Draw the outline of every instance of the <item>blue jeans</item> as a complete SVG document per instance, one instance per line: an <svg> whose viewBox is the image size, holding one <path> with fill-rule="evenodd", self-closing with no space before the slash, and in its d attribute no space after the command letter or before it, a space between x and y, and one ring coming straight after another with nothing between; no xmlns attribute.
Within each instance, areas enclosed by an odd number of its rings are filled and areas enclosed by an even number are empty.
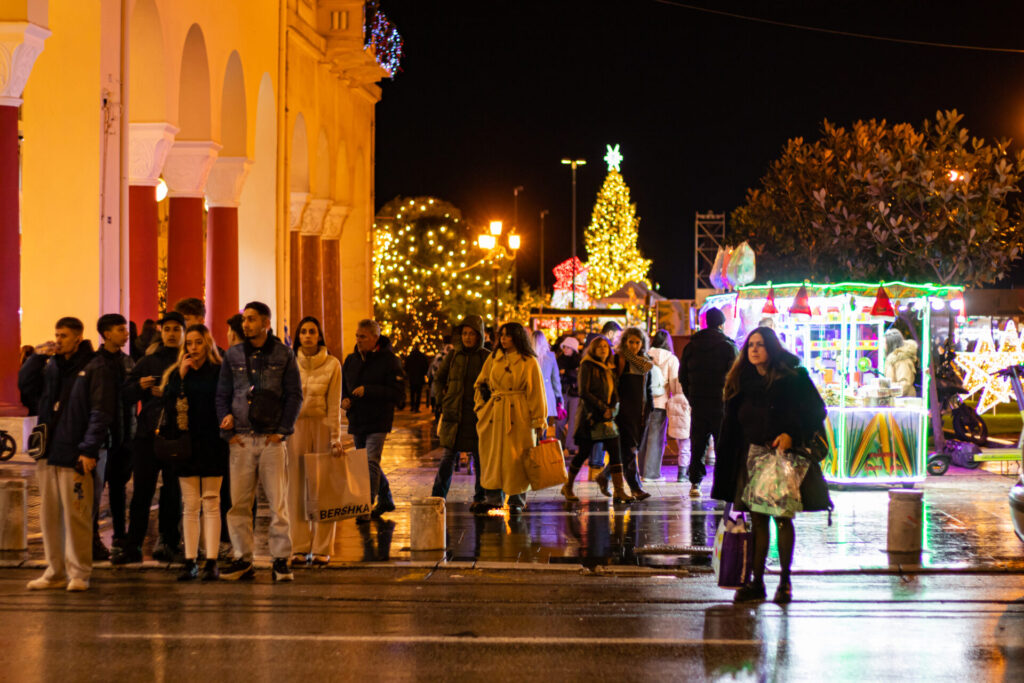
<svg viewBox="0 0 1024 683"><path fill-rule="evenodd" d="M354 444L357 449L366 449L370 479L371 505L379 498L393 503L388 481L381 468L382 453L387 434L386 432L366 434L353 434Z"/></svg>
<svg viewBox="0 0 1024 683"><path fill-rule="evenodd" d="M446 498L449 491L455 466L460 453L446 447L434 481L431 495ZM480 484L480 465L479 454L474 452L471 456L473 461L474 475L474 502L483 502L485 498L485 491Z"/></svg>

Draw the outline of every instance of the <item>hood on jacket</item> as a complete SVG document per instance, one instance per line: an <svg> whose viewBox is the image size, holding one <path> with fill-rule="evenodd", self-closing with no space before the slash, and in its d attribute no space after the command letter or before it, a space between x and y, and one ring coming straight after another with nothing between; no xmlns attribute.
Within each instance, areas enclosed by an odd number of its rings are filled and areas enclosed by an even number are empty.
<svg viewBox="0 0 1024 683"><path fill-rule="evenodd" d="M917 362L918 356L919 346L916 341L909 340L905 340L902 345L897 348L890 353L888 358L894 363L898 361L909 360Z"/></svg>
<svg viewBox="0 0 1024 683"><path fill-rule="evenodd" d="M466 316L456 327L459 331L459 335L453 335L452 340L454 346L459 349L463 348L461 340L461 329L468 326L478 334L478 342L476 346L468 350L476 350L483 347L486 339L484 322L482 317L478 315L472 314Z"/></svg>
<svg viewBox="0 0 1024 683"><path fill-rule="evenodd" d="M84 338L70 358L66 358L62 355L55 356L55 360L61 373L73 370L76 375L95 354L94 348L90 340Z"/></svg>

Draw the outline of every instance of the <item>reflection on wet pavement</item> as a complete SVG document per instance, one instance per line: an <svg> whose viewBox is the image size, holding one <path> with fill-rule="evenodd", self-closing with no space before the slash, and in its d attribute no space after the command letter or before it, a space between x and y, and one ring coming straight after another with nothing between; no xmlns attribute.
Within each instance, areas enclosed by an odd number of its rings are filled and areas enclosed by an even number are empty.
<svg viewBox="0 0 1024 683"><path fill-rule="evenodd" d="M712 545L721 507L705 497L695 500L688 497L689 483L675 483L675 467L664 467L664 480L644 484L654 497L633 506L613 506L581 472L576 489L582 501L569 507L555 489L528 493L528 508L522 516L475 517L467 510L473 492L473 476L464 464L455 474L447 502L448 561L519 563L578 563L590 566L609 564L666 567L707 566L711 558L699 549ZM925 524L920 565L927 568L1024 569L1021 543L1014 535L1006 501L1014 477L952 468L945 477L932 477L920 487L925 491ZM350 520L339 523L332 563L357 563L420 560L409 552L409 510L411 499L428 495L441 454L427 417L401 415L385 446L383 466L388 475L398 509L383 520L360 525ZM886 490L834 490L833 526L823 512L798 516L795 571L883 569L892 565L885 551L888 497ZM266 531L270 515L262 503L257 527L258 553L266 553ZM32 476L32 464L13 462L1 468L3 476ZM653 545L697 548L692 553L649 554ZM33 558L41 557L41 544L36 537L29 552ZM38 533L38 520L30 514L30 533ZM706 497L712 481L708 477L701 488ZM769 563L776 562L774 548Z"/></svg>

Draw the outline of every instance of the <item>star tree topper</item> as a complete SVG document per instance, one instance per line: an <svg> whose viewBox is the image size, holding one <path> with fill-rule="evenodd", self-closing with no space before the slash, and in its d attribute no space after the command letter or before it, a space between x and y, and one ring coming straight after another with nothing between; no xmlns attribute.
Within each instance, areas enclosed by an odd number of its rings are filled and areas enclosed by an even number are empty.
<svg viewBox="0 0 1024 683"><path fill-rule="evenodd" d="M620 171L620 165L623 157L620 151L620 145L616 144L614 147L611 145L606 145L607 152L604 159L608 165L609 171Z"/></svg>

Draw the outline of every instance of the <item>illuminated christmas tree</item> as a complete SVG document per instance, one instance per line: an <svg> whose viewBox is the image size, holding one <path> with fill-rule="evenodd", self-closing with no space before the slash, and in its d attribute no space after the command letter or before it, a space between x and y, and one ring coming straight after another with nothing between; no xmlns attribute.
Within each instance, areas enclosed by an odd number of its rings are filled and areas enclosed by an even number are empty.
<svg viewBox="0 0 1024 683"><path fill-rule="evenodd" d="M448 202L428 197L393 199L380 210L373 231L373 282L375 317L398 351L404 353L417 343L428 356L440 349L443 334L464 316L471 313L481 315L492 325L495 264L476 243L476 231L463 219L459 210ZM498 258L498 281L508 293L511 275L511 260Z"/></svg>
<svg viewBox="0 0 1024 683"><path fill-rule="evenodd" d="M591 297L596 300L612 294L630 281L651 285L647 278L651 261L642 257L637 245L639 219L635 214L635 205L630 203L630 194L619 169L622 159L618 145L608 145L605 160L608 165L608 173L594 205L591 221L585 232L585 245L588 256L589 275L588 286Z"/></svg>

